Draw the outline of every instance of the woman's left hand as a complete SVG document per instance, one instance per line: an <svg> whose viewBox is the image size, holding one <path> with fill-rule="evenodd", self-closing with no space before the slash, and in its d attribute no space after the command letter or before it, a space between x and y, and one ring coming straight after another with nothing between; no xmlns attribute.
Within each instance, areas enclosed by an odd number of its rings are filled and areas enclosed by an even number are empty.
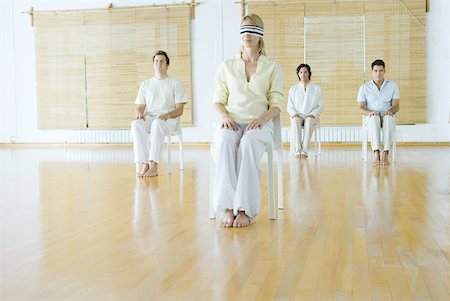
<svg viewBox="0 0 450 301"><path fill-rule="evenodd" d="M255 129L262 128L265 123L267 123L267 120L263 118L259 118L250 122L247 126L245 130L251 130Z"/></svg>

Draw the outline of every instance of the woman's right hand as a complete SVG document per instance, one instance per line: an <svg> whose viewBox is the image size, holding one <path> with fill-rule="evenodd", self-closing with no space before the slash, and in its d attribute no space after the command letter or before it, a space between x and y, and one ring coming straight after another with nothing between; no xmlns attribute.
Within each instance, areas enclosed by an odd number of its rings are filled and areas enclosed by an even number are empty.
<svg viewBox="0 0 450 301"><path fill-rule="evenodd" d="M237 131L239 129L237 123L232 119L228 116L223 118L220 124L220 127L223 128L232 130Z"/></svg>

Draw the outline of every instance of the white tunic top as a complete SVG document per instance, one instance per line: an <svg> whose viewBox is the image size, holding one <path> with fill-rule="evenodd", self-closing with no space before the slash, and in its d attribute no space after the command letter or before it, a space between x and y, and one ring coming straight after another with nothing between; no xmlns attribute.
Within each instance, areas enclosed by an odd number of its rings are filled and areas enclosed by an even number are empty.
<svg viewBox="0 0 450 301"><path fill-rule="evenodd" d="M270 107L276 107L281 110L283 106L283 74L281 66L272 59L264 55L260 55L257 62L257 68L255 74L251 76L250 81L247 81L245 73L245 64L240 54L233 58L225 61L220 67L217 74L214 98L213 103L222 103L233 120L246 123L258 118L267 111Z"/></svg>
<svg viewBox="0 0 450 301"><path fill-rule="evenodd" d="M177 103L185 103L189 100L180 81L172 77L169 76L163 79L159 79L155 77L148 79L141 83L135 104L146 105L146 116L156 117L169 112L175 109Z"/></svg>
<svg viewBox="0 0 450 301"><path fill-rule="evenodd" d="M399 90L397 84L392 81L385 79L382 85L380 91L374 81L372 80L364 84L360 87L358 95L357 102L366 102L366 108L369 110L378 112L383 113L387 110L392 106L392 100L400 100L400 95Z"/></svg>
<svg viewBox="0 0 450 301"><path fill-rule="evenodd" d="M288 102L287 110L290 116L298 114L302 117L309 115L316 117L323 111L324 107L323 93L319 85L309 82L306 87L306 92L303 83L297 84L291 87L289 91Z"/></svg>

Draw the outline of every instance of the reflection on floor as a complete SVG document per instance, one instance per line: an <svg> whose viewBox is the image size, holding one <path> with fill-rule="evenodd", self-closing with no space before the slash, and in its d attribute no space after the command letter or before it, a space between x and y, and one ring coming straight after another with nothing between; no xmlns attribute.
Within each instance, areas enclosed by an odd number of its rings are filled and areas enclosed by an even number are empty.
<svg viewBox="0 0 450 301"><path fill-rule="evenodd" d="M283 300L412 300L416 299L450 300L450 227L449 223L450 177L450 147L398 147L396 163L388 167L374 167L361 161L360 147L324 147L320 156L297 161L290 158L285 148L283 161L285 210L279 211L276 221L268 221L267 202L262 202L263 210L256 222L246 229L221 229L214 220L208 220L209 172L209 151L207 147L186 147L185 152L185 171L179 171L177 165L178 152L173 153L174 166L172 175L167 173L167 166L162 162L159 177L146 179L135 178L131 147L67 147L58 148L0 148L0 221L1 247L0 300L212 300L231 299L254 300L278 299ZM262 197L266 199L267 165L262 163Z"/></svg>

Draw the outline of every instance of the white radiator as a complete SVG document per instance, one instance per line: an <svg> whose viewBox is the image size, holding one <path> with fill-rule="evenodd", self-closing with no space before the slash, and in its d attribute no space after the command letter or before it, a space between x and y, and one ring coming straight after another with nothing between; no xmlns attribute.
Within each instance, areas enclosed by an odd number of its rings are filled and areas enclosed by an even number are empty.
<svg viewBox="0 0 450 301"><path fill-rule="evenodd" d="M132 143L130 132L130 130L75 130L70 132L69 137L67 143L80 143L93 144L100 143L98 144L109 143L115 144L126 143Z"/></svg>
<svg viewBox="0 0 450 301"><path fill-rule="evenodd" d="M361 142L361 127L321 127L320 131L321 141L324 142ZM284 142L290 142L289 133L289 128L283 128L283 138ZM312 140L312 141L316 141L315 140L314 134Z"/></svg>
<svg viewBox="0 0 450 301"><path fill-rule="evenodd" d="M71 131L66 142L69 143L103 144L104 143L119 144L124 143L122 144L132 143L130 132L127 128L127 130L77 130ZM321 142L360 142L361 140L360 135L361 127L321 127ZM204 135L198 134L196 133L195 128L187 128L182 129L185 143L194 142L194 143L211 142L205 139ZM289 142L289 128L283 128L283 142ZM210 140L210 137L205 138Z"/></svg>

